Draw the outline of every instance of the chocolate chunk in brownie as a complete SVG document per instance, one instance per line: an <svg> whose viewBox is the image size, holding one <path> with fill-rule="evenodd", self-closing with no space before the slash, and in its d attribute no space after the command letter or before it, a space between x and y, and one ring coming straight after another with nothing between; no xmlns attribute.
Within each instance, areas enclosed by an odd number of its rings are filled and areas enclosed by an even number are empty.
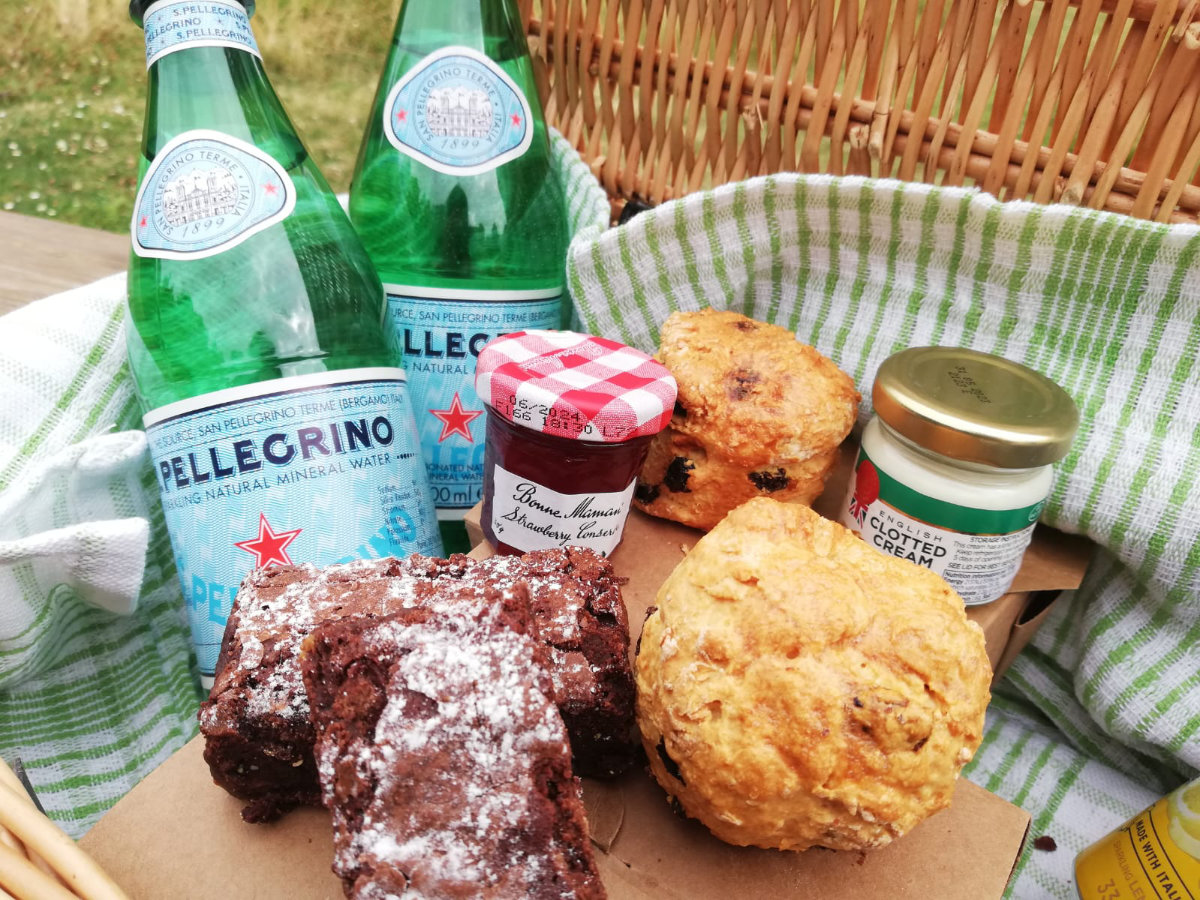
<svg viewBox="0 0 1200 900"><path fill-rule="evenodd" d="M475 613L537 636L543 643L555 693L572 738L578 773L606 777L631 766L637 749L632 737L634 687L628 660L629 628L618 579L607 560L590 551L572 548L478 561L458 554L448 560L416 556L403 560L366 560L319 569L311 566L276 567L251 573L241 587L227 626L214 686L200 713L200 728L206 739L205 756L217 784L248 803L242 814L247 821L266 821L296 806L318 803L308 703L297 660L299 644L320 622L351 616L389 614L405 608L427 608L443 616L464 603L462 586L475 590ZM514 605L510 595L519 583L528 584L533 614ZM493 587L509 598L490 610L482 599Z"/></svg>
<svg viewBox="0 0 1200 900"><path fill-rule="evenodd" d="M569 743L546 671L529 663L535 642L507 627L483 624L462 628L451 622L414 622L404 612L392 617L343 619L319 626L305 642L301 663L316 732L316 755L324 803L332 813L335 853L333 866L349 897L600 898L604 895L589 842L578 779L571 774Z"/></svg>

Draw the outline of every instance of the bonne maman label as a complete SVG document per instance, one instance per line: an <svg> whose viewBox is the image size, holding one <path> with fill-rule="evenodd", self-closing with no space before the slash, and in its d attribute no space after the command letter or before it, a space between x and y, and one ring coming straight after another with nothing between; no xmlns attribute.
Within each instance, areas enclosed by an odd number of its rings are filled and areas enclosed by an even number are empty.
<svg viewBox="0 0 1200 900"><path fill-rule="evenodd" d="M588 547L605 556L609 555L620 541L636 482L634 478L623 492L564 494L517 475L497 465L494 471L494 485L491 514L492 532L499 541L527 552L532 550L558 548L568 545Z"/></svg>

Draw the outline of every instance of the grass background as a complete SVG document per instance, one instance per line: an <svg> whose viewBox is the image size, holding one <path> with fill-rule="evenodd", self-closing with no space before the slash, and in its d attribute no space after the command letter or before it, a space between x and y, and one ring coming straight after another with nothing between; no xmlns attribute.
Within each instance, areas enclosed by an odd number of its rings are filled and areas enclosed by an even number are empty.
<svg viewBox="0 0 1200 900"><path fill-rule="evenodd" d="M129 19L127 0L51 0L47 2L0 1L0 131L0 209L120 232L126 231L136 189L137 155L144 113L146 80L142 31ZM259 0L252 21L267 73L313 157L336 191L347 190L364 124L401 0L361 0L336 4L323 0Z"/></svg>

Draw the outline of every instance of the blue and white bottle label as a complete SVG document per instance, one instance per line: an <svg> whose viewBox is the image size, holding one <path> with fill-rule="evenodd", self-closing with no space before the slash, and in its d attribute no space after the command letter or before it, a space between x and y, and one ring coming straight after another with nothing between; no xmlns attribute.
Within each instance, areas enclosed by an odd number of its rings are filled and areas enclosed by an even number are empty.
<svg viewBox="0 0 1200 900"><path fill-rule="evenodd" d="M206 130L192 130L179 134L160 150L147 171L138 192L131 224L132 247L137 256L181 260L199 259L221 253L287 217L295 207L296 197L293 182L282 166L268 154L253 145L223 133Z"/></svg>
<svg viewBox="0 0 1200 900"><path fill-rule="evenodd" d="M532 143L533 134L531 106L517 83L486 55L467 47L450 46L431 53L410 70L394 85L384 105L384 132L392 146L434 170L447 174L463 176L486 172L523 155Z"/></svg>
<svg viewBox="0 0 1200 900"><path fill-rule="evenodd" d="M493 338L519 330L559 328L563 289L519 291L456 291L385 284L388 300L386 329L395 360L399 360L407 373L425 462L438 510L467 510L482 498L486 409L473 388L478 352Z"/></svg>
<svg viewBox="0 0 1200 900"><path fill-rule="evenodd" d="M143 16L147 70L158 60L169 53L196 47L224 47L243 50L261 58L245 8L232 0L161 0L147 8Z"/></svg>
<svg viewBox="0 0 1200 900"><path fill-rule="evenodd" d="M442 548L402 370L377 367L297 376L207 394L150 411L143 419L202 674L212 676L227 618L241 580L254 568L271 564L311 563L317 565L414 553L441 555Z"/></svg>

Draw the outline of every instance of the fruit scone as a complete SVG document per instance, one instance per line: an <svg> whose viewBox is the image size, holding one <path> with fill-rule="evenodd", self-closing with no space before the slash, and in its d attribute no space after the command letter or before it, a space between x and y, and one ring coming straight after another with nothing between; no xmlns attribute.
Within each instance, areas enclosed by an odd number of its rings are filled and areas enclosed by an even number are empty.
<svg viewBox="0 0 1200 900"><path fill-rule="evenodd" d="M664 583L642 630L636 664L639 724L654 776L683 809L728 843L783 849L859 849L882 846L949 804L957 776L981 742L991 676L982 630L966 617L963 601L935 572L874 550L848 530L802 506L758 498L741 505L698 542Z"/></svg>
<svg viewBox="0 0 1200 900"><path fill-rule="evenodd" d="M757 495L808 506L819 496L836 459L839 446L853 427L861 398L851 379L814 348L801 343L785 328L754 320L733 311L706 310L673 313L662 325L658 358L677 380L678 398L669 427L655 436L638 480L634 502L642 511L707 531L732 509Z"/></svg>

